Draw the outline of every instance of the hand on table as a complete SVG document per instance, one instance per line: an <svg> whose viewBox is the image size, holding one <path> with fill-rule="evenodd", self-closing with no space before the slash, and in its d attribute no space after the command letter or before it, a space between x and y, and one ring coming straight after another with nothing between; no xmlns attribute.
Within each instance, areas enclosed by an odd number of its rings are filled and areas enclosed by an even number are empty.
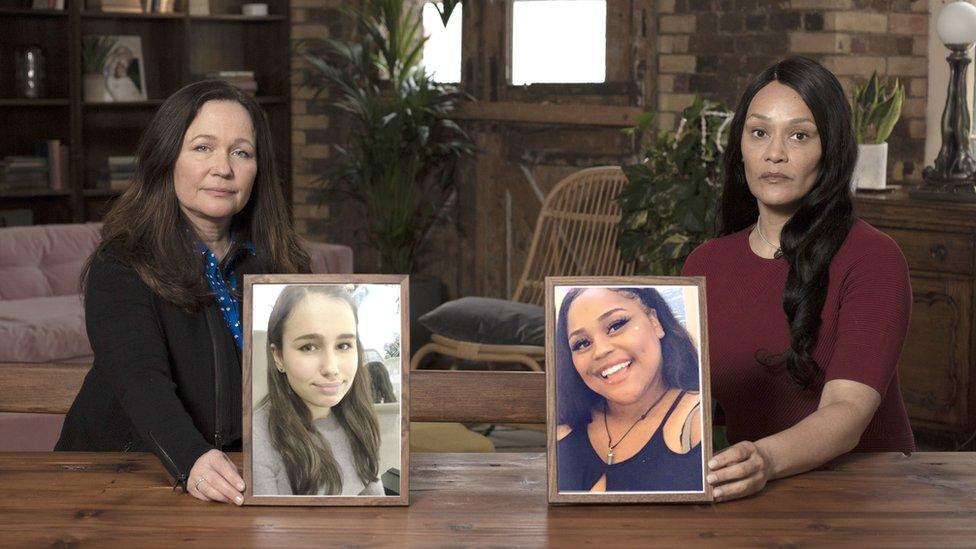
<svg viewBox="0 0 976 549"><path fill-rule="evenodd" d="M212 449L200 456L196 461L191 469L187 484L188 492L196 498L204 501L233 502L238 505L242 505L243 501L242 493L245 487L243 480L238 471L236 466L227 455L217 449Z"/></svg>
<svg viewBox="0 0 976 549"><path fill-rule="evenodd" d="M713 487L713 495L716 501L725 501L743 497L753 494L762 490L771 474L772 466L770 459L757 444L747 441L743 441L728 448L713 457L708 463L709 471L706 479Z"/></svg>

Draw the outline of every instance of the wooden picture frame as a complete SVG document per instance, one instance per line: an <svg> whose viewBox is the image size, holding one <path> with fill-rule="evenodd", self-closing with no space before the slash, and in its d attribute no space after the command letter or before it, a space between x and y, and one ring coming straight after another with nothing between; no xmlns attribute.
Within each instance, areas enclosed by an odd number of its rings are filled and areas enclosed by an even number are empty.
<svg viewBox="0 0 976 549"><path fill-rule="evenodd" d="M356 506L409 505L409 278L405 275L313 275L248 275L244 277L243 314L243 452L245 489L244 505ZM326 441L331 433L347 433L345 423L332 419L332 391L342 391L339 402L360 403L360 411L367 398L379 426L379 447L375 455L380 486L386 494L292 495L287 468L266 427L255 426L255 416L269 419L275 402L289 402L282 396L277 400L263 396L260 376L264 377L264 392L272 382L280 395L297 396L312 410L329 409L315 424ZM318 365L330 361L326 355L314 356L329 350L338 358L354 337L357 344L358 362L354 376L348 376L348 359L336 358L337 372L318 373L319 366L311 366L315 379L309 378L301 369L311 355ZM333 302L341 302L351 298L356 305L356 334L351 336L340 326L318 324L320 318L341 319L343 314L324 311ZM298 330L305 332L290 343L283 341L281 355L273 354L277 348L267 342L269 324L278 323L282 337L287 337L289 324L297 321L310 322ZM325 295L316 314L303 317L293 316L305 300L322 292L334 292L341 288L346 296ZM342 464L335 461L341 478L352 478L365 492L377 490L375 482L365 483L354 474L356 464L346 462L349 477L342 475ZM371 369L389 374L390 387L380 387L381 383L364 385L361 376L370 379ZM292 291L279 302L280 293L291 287L309 287L313 292ZM273 380L267 373L270 367L277 367L282 378ZM392 390L397 402L385 402ZM348 453L355 455L351 438ZM347 400L350 394L359 394L358 399ZM346 315L346 323L354 321Z"/></svg>
<svg viewBox="0 0 976 549"><path fill-rule="evenodd" d="M546 342L548 502L555 503L688 503L713 501L712 489L705 479L711 454L711 398L709 380L705 280L701 277L546 277ZM620 418L613 429L606 423L590 437L593 421L606 419L599 404L615 400L633 403L650 400L649 409L634 420ZM654 382L660 396L639 393L645 375L652 381L657 374L646 369L630 369L656 359L668 378L681 380L677 386L664 381ZM672 470L663 472L640 465L665 451ZM665 334L681 329L690 337L668 340L666 348L674 350L670 363L663 350ZM591 294L584 301L579 298L596 289L612 289L625 298L621 303L611 294ZM645 346L643 334L655 334L658 345ZM693 368L696 361L699 391L696 405ZM693 444L696 410L700 440ZM596 449L593 440L599 440L609 447ZM565 311L559 311L566 298L571 299ZM567 324L560 326L560 313L565 315ZM628 436L639 435L622 446ZM576 436L569 424L578 425ZM667 314L656 310L666 306ZM634 490L623 488L630 482ZM578 302L583 308L571 308Z"/></svg>

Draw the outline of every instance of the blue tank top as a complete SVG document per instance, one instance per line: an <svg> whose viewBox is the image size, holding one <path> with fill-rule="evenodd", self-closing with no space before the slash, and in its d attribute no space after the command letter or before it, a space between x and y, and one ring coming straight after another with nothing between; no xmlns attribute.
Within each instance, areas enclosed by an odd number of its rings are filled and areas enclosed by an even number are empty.
<svg viewBox="0 0 976 549"><path fill-rule="evenodd" d="M606 491L703 491L702 465L702 447L700 443L685 454L673 453L663 440L663 428L686 392L682 391L667 412L657 429L644 447L632 457L624 461L610 465L593 448L585 428L576 428L557 444L557 482L559 491L589 491L602 476L606 474Z"/></svg>

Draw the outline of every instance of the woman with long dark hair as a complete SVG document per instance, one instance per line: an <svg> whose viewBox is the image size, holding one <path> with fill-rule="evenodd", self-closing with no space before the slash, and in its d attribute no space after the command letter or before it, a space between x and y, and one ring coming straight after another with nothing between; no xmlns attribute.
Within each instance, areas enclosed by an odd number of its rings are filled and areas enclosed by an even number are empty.
<svg viewBox="0 0 976 549"><path fill-rule="evenodd" d="M652 287L615 288L580 287L569 290L560 305L555 338L558 485L560 491L703 491L698 354L685 328L678 322L661 294Z"/></svg>
<svg viewBox="0 0 976 549"><path fill-rule="evenodd" d="M106 216L102 232L103 241L90 258L84 274L86 324L95 357L93 365L66 418L57 449L88 451L153 451L182 488L198 499L242 503L244 483L236 467L223 452L241 450L241 334L240 293L242 274L308 272L309 259L292 227L278 175L270 129L265 115L254 98L222 81L203 81L186 86L169 97L158 110L138 143L135 179Z"/></svg>
<svg viewBox="0 0 976 549"><path fill-rule="evenodd" d="M268 326L268 394L256 408L253 419L254 468L253 491L255 495L385 495L377 474L380 437L370 384L370 373L364 365L363 350L358 337L358 312L352 297L340 285L289 285L280 293L270 316Z"/></svg>
<svg viewBox="0 0 976 549"><path fill-rule="evenodd" d="M836 77L814 61L793 56L769 67L753 80L743 94L733 118L724 158L725 183L719 211L719 236L697 248L686 261L682 274L706 277L713 394L724 414L730 448L712 458L708 479L718 500L742 497L761 490L768 480L806 471L848 451L914 451L914 440L901 396L896 366L907 329L911 306L911 292L906 260L894 240L853 216L851 180L857 154L848 102Z"/></svg>

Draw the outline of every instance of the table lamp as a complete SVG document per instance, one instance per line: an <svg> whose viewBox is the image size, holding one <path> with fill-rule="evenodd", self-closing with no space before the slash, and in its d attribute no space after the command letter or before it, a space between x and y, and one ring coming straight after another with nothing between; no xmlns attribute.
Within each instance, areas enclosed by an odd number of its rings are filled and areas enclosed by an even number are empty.
<svg viewBox="0 0 976 549"><path fill-rule="evenodd" d="M950 70L947 98L941 121L942 144L934 165L925 168L923 172L923 185L909 194L914 197L926 199L964 201L976 202L976 162L970 153L970 114L966 100L966 69L971 60L967 52L976 40L976 7L964 1L957 1L946 6L939 15L936 25L937 32L942 42L950 51L947 60Z"/></svg>

